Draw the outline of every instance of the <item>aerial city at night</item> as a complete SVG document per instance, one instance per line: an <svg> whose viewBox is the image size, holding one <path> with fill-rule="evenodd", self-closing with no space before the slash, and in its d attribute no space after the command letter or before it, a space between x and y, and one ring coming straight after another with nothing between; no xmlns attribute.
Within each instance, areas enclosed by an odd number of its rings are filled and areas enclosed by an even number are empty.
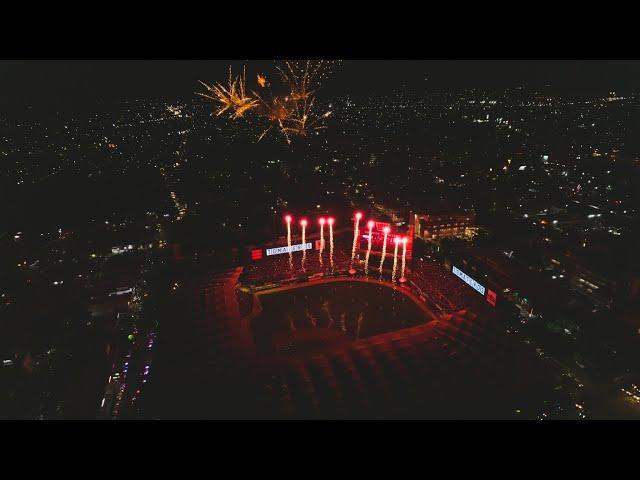
<svg viewBox="0 0 640 480"><path fill-rule="evenodd" d="M141 61L0 61L0 86L15 93L0 100L0 198L3 208L0 237L0 418L32 420L317 419L535 420L640 420L640 264L636 250L640 233L640 61L502 61L282 60Z"/></svg>

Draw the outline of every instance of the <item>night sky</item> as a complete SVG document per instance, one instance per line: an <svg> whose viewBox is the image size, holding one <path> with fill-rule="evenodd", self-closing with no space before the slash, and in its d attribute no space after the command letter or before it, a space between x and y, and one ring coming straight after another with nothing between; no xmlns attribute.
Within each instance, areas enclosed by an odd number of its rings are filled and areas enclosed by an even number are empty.
<svg viewBox="0 0 640 480"><path fill-rule="evenodd" d="M19 114L30 104L32 111L81 110L99 104L150 97L185 99L198 89L197 79L211 82L224 80L229 61L176 61L162 60L134 61L30 60L26 61L0 61L0 87L3 93L0 106L7 114ZM493 60L418 61L346 60L325 86L328 95L353 94L388 94L400 88L417 91L437 91L470 87L489 88L500 88L521 85L537 89L549 84L559 93L605 92L611 89L623 94L640 84L640 61L597 61L529 60L525 61ZM271 61L250 62L269 69ZM239 66L243 62L232 62Z"/></svg>

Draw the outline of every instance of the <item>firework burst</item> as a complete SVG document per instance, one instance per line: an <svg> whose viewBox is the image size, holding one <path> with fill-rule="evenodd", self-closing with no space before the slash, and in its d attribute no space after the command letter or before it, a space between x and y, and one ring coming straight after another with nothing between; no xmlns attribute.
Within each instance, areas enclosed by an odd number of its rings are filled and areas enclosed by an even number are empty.
<svg viewBox="0 0 640 480"><path fill-rule="evenodd" d="M256 88L247 93L246 84L246 70L239 76L234 77L230 67L227 85L217 84L210 86L201 81L199 82L207 89L207 93L196 93L199 95L214 102L217 106L215 112L218 117L228 111L231 119L238 119L248 112L266 120L269 124L258 136L259 142L271 131L275 131L282 135L290 145L292 136L305 137L326 127L322 122L332 115L331 110L319 114L314 111L315 94L320 84L329 74L336 62L322 61L310 61L294 62L286 61L283 65L276 67L283 85L274 86L281 91L275 95L266 74L260 73L255 74Z"/></svg>
<svg viewBox="0 0 640 480"><path fill-rule="evenodd" d="M257 74L257 82L260 87L265 88L268 84L266 77L266 76L259 74Z"/></svg>
<svg viewBox="0 0 640 480"><path fill-rule="evenodd" d="M220 104L215 114L219 116L228 110L231 112L231 118L236 119L242 117L246 112L258 106L259 100L247 95L245 87L246 83L246 72L243 70L242 76L233 77L231 67L229 67L228 86L226 87L219 83L213 86L210 86L203 82L199 81L210 93L208 94L196 92L196 94Z"/></svg>
<svg viewBox="0 0 640 480"><path fill-rule="evenodd" d="M308 101L295 102L295 107L293 112L284 122L283 133L305 137L309 136L313 132L326 128L326 125L321 124L322 121L330 116L333 112L329 111L316 115L313 109L315 98L312 98Z"/></svg>

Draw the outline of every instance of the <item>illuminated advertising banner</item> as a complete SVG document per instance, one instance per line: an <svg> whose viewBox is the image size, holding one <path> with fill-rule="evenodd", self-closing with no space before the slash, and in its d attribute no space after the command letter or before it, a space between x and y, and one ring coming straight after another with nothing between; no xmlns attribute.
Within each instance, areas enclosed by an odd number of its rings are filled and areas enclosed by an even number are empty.
<svg viewBox="0 0 640 480"><path fill-rule="evenodd" d="M266 250L266 255L269 256L299 251L312 249L312 243L308 242L310 243L292 245L291 247L286 246L284 247L279 247Z"/></svg>
<svg viewBox="0 0 640 480"><path fill-rule="evenodd" d="M472 278L457 268L454 265L451 272L462 280L481 294L485 295L486 290L484 286L481 285Z"/></svg>

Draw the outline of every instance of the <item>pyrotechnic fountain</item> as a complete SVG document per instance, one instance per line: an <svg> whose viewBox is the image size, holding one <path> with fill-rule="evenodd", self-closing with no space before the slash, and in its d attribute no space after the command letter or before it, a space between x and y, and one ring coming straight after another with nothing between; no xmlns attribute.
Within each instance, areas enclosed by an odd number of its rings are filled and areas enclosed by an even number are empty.
<svg viewBox="0 0 640 480"><path fill-rule="evenodd" d="M323 264L323 260L322 256L324 248L324 225L326 221L324 217L319 218L320 230L320 238L319 259L319 263L321 267Z"/></svg>
<svg viewBox="0 0 640 480"><path fill-rule="evenodd" d="M291 223L292 219L291 215L285 215L285 220L287 224L287 244L289 252L289 266L290 270L293 270L293 258L291 250Z"/></svg>
<svg viewBox="0 0 640 480"><path fill-rule="evenodd" d="M359 234L359 222L362 217L362 213L358 212L355 215L355 219L354 232L352 249L350 265L349 273L352 275L356 273L356 271L353 267L353 264L355 256L357 242Z"/></svg>
<svg viewBox="0 0 640 480"><path fill-rule="evenodd" d="M330 261L331 269L333 272L334 266L334 262L333 253L334 249L333 236L333 230L334 218L330 216L327 221L329 225L330 248Z"/></svg>
<svg viewBox="0 0 640 480"><path fill-rule="evenodd" d="M306 254L306 249L304 248L305 242L305 233L306 229L307 221L306 219L301 219L300 224L302 227L302 231L301 240L303 248L303 252L302 259L301 268L303 272L305 269L304 264L305 266Z"/></svg>
<svg viewBox="0 0 640 480"><path fill-rule="evenodd" d="M373 220L369 220L367 224L368 228L368 246L365 261L365 274L368 275L368 265L372 244L372 230L375 223Z"/></svg>
<svg viewBox="0 0 640 480"><path fill-rule="evenodd" d="M402 260L401 269L401 273L399 281L401 283L405 283L406 281L406 277L404 276L406 261L406 249L408 241L408 237L403 237L402 241L403 245Z"/></svg>
<svg viewBox="0 0 640 480"><path fill-rule="evenodd" d="M396 278L397 264L397 260L398 246L401 241L401 238L397 235L394 239L394 257L392 275L392 282L395 282Z"/></svg>
<svg viewBox="0 0 640 480"><path fill-rule="evenodd" d="M380 274L382 274L383 270L383 266L386 255L386 251L388 232L389 234L390 228L385 226L383 230L384 236L380 263L379 270Z"/></svg>

